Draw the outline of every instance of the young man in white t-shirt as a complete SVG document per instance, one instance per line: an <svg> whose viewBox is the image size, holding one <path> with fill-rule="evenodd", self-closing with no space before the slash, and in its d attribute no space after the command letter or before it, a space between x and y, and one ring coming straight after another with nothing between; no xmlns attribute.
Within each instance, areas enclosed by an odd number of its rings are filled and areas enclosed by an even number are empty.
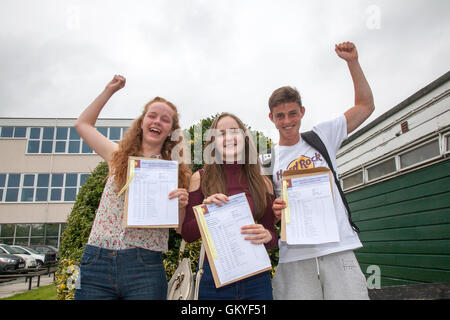
<svg viewBox="0 0 450 320"><path fill-rule="evenodd" d="M368 293L365 278L354 255L353 250L363 247L357 234L351 227L346 209L334 181L333 190L335 209L340 238L339 242L314 245L289 245L280 241L279 263L273 281L273 295L275 299L368 299ZM274 91L269 100L270 119L275 125L279 132L280 137L278 145L274 146L272 178L278 199L274 201L273 209L278 220L281 215L281 210L285 208L285 203L280 199L281 179L284 170L294 169L299 170L318 167L328 167L323 155L304 141L300 135L300 125L306 109L301 103L300 95L296 89L289 87L283 87ZM342 142L346 139L348 134L353 131L367 119L374 110L374 103L371 90L358 61L358 56L356 48L353 43L347 42L336 45L335 52L339 57L346 61L354 84L355 100L355 105L335 119L323 122L315 126L313 130L320 138L326 147L335 171L336 169L336 154Z"/></svg>

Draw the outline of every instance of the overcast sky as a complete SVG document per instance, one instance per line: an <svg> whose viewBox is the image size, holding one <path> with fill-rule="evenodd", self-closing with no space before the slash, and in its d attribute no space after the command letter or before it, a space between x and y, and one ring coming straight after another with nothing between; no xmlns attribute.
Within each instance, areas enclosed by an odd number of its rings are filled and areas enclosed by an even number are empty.
<svg viewBox="0 0 450 320"><path fill-rule="evenodd" d="M374 93L376 110L366 123L371 121L431 82L450 70L450 1L446 0L322 0L316 1L288 0L173 0L123 1L1 0L0 25L0 117L77 117L102 90L116 73L127 77L127 85L113 97L101 113L102 118L136 118L147 101L158 95L172 101L180 110L182 127L187 128L202 118L224 111L235 113L248 125L273 137L272 124L269 120L267 101L272 91L280 86L291 85L299 89L306 109L301 130L310 130L315 123L337 116L353 105L353 87L346 63L335 55L334 44L349 40L356 44L363 69Z"/></svg>

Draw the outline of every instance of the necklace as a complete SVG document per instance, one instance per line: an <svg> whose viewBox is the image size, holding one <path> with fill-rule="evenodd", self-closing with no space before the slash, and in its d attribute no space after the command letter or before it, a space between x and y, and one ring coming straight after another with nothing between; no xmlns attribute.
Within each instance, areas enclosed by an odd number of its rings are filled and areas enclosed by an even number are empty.
<svg viewBox="0 0 450 320"><path fill-rule="evenodd" d="M151 155L149 158L161 159L162 158L161 154L156 154L158 155ZM143 154L140 155L143 157L145 157L145 155Z"/></svg>

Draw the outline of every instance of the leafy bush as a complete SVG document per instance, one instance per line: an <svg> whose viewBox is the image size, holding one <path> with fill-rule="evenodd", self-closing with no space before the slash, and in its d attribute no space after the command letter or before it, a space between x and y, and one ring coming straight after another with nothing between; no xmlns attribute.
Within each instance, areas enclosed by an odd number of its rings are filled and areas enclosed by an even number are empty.
<svg viewBox="0 0 450 320"><path fill-rule="evenodd" d="M77 196L74 206L71 213L68 218L67 225L63 233L59 250L60 260L56 274L58 300L64 300L73 299L74 290L70 284L71 278L76 272L76 266L78 266L85 246L88 240L97 208L98 208L108 173L108 166L105 162L101 162L86 180Z"/></svg>

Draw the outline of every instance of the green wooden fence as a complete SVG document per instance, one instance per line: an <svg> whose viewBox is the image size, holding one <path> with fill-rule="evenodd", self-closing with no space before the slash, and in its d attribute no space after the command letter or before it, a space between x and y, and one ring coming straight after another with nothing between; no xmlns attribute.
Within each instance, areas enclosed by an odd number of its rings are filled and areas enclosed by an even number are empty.
<svg viewBox="0 0 450 320"><path fill-rule="evenodd" d="M361 230L360 237L364 247L355 252L362 269L368 277L367 268L371 265L376 265L380 267L381 287L387 286L426 283L450 282L450 159L438 163L346 194L352 214L352 218Z"/></svg>

